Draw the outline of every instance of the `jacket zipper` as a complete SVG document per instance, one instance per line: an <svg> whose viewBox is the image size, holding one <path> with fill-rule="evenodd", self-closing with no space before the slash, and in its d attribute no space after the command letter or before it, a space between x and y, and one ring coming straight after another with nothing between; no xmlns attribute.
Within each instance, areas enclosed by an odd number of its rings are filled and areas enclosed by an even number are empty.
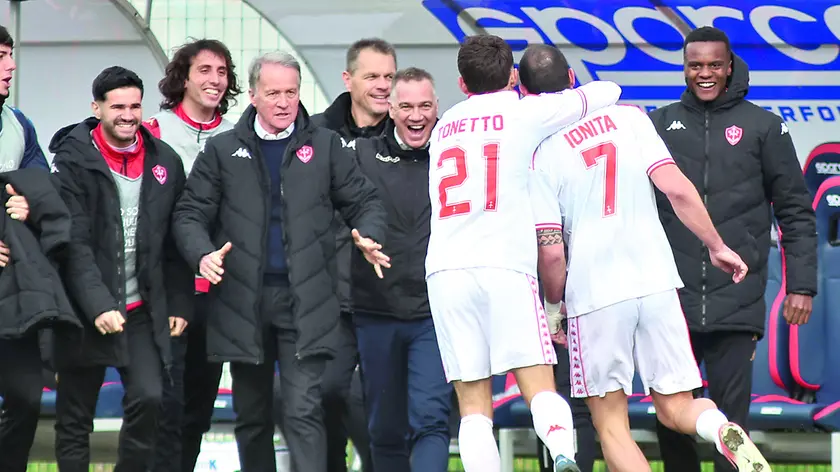
<svg viewBox="0 0 840 472"><path fill-rule="evenodd" d="M705 132L704 141L704 157L703 194L702 194L704 206L708 209L708 179L709 169L710 147L710 115L708 110L704 110L704 128ZM707 287L707 274L708 270L705 251L708 251L704 243L702 247L703 250L701 268L701 325L706 327L707 295L706 291Z"/></svg>

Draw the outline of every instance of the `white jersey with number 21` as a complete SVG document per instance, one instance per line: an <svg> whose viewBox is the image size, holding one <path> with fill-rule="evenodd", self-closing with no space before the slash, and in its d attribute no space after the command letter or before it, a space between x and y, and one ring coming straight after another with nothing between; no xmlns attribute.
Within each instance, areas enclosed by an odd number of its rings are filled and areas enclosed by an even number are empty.
<svg viewBox="0 0 840 472"><path fill-rule="evenodd" d="M565 300L569 317L586 314L620 302L682 287L669 242L659 219L650 174L663 165L674 164L672 157L647 115L636 107L615 105L605 108L546 139L533 156L535 175L533 200L537 217L537 229L562 228L568 254Z"/></svg>
<svg viewBox="0 0 840 472"><path fill-rule="evenodd" d="M588 112L616 103L621 93L620 87L612 82L596 81L573 90L519 98L517 91L503 91L471 96L445 112L432 132L430 148L429 190L432 208L431 232L426 261L426 277L443 270L490 267L513 270L536 277L537 249L533 214L529 193L529 170L533 153L541 141L555 132L586 116Z"/></svg>

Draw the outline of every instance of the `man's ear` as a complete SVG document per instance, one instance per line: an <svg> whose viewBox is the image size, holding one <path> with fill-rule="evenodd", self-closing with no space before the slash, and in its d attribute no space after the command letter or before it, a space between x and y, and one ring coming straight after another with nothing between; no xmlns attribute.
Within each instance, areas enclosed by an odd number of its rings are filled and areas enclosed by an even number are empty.
<svg viewBox="0 0 840 472"><path fill-rule="evenodd" d="M96 119L101 120L101 109L97 101L92 101L91 104L91 108L92 112Z"/></svg>
<svg viewBox="0 0 840 472"><path fill-rule="evenodd" d="M569 68L568 74L569 76L570 84L569 88L573 88L575 87L576 77L574 72L572 68Z"/></svg>

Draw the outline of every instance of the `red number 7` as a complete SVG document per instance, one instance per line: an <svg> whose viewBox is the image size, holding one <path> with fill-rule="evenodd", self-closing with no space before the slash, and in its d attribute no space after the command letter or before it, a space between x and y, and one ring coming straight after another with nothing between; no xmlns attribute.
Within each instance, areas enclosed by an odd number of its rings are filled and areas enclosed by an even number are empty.
<svg viewBox="0 0 840 472"><path fill-rule="evenodd" d="M466 162L466 152L463 148L456 146L443 150L436 165L440 169L447 160L454 160L456 172L441 179L439 186L439 198L441 205L439 219L471 213L471 201L447 203L448 190L462 186L469 176ZM495 211L497 207L498 157L499 143L491 142L483 145L482 149L485 160L486 173L485 180L485 211Z"/></svg>
<svg viewBox="0 0 840 472"><path fill-rule="evenodd" d="M580 152L581 155L588 170L595 168L601 159L605 158L604 202L603 213L603 217L613 216L616 211L616 147L613 142L608 141L601 144L591 147Z"/></svg>

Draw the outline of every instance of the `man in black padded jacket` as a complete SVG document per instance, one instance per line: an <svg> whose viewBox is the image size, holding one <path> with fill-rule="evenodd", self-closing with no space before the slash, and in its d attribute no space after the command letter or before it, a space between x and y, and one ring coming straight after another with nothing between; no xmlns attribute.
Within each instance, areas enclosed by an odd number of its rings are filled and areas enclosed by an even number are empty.
<svg viewBox="0 0 840 472"><path fill-rule="evenodd" d="M680 169L695 184L724 242L740 254L751 270L743 282L735 284L729 275L711 266L707 249L679 220L664 194L657 192L657 203L663 225L669 238L684 287L679 294L691 335L696 362L705 362L710 397L732 421L746 428L751 394L752 362L756 342L764 333L766 310L764 299L772 216L779 222L786 261L787 296L784 305L784 317L791 324L805 324L810 316L812 299L817 290L816 226L810 198L787 126L780 117L746 100L749 78L747 64L732 52L726 34L717 28L705 27L692 31L685 39L684 57L687 88L680 101L654 111L649 115ZM668 430L658 423L657 430L666 472L699 472L699 462L692 438ZM721 457L716 457L716 471L735 470Z"/></svg>

